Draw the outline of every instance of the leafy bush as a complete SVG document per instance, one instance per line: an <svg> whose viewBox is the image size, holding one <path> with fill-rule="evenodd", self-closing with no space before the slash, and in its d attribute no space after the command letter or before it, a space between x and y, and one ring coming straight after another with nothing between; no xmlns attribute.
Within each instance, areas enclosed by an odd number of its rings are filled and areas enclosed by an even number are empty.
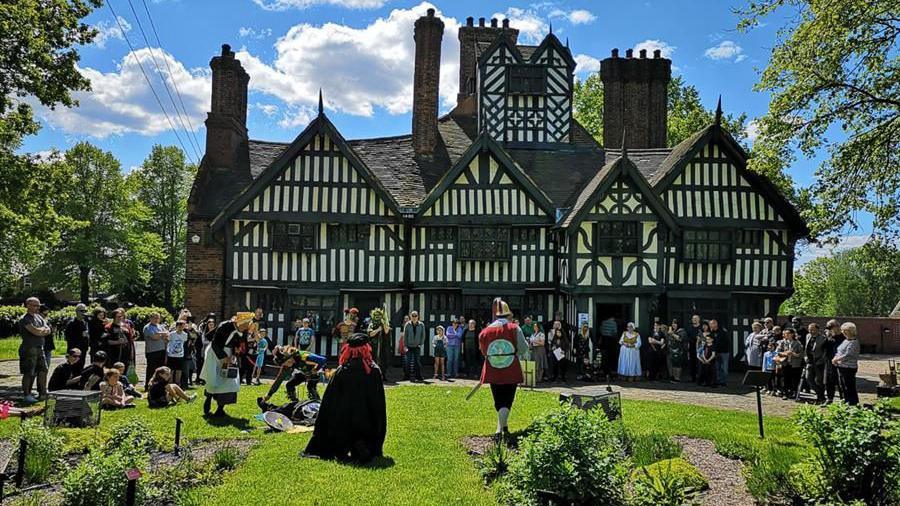
<svg viewBox="0 0 900 506"><path fill-rule="evenodd" d="M681 446L666 435L654 432L646 434L629 434L628 440L629 444L629 451L632 461L635 466L645 466L661 460L675 458L681 456L682 450Z"/></svg>
<svg viewBox="0 0 900 506"><path fill-rule="evenodd" d="M519 441L519 452L510 461L508 477L510 484L502 488L502 500L518 504L536 504L539 491L548 491L563 499L566 503L620 505L625 503L625 486L627 479L626 461L621 426L608 420L601 409L585 411L568 404L563 404L534 422L532 432Z"/></svg>
<svg viewBox="0 0 900 506"><path fill-rule="evenodd" d="M153 313L159 313L163 322L170 326L174 322L174 318L172 314L168 312L165 308L153 306L134 306L126 311L127 318L133 322L136 329L140 329L149 322L149 316Z"/></svg>
<svg viewBox="0 0 900 506"><path fill-rule="evenodd" d="M636 506L678 506L691 503L703 489L708 488L708 482L695 467L680 457L661 461L635 469L632 473L633 493L632 503Z"/></svg>
<svg viewBox="0 0 900 506"><path fill-rule="evenodd" d="M755 460L758 456L759 450L752 444L742 440L730 439L715 440L715 446L716 452L725 457L730 459L751 462Z"/></svg>
<svg viewBox="0 0 900 506"><path fill-rule="evenodd" d="M17 334L17 322L26 312L24 305L20 305L16 306L0 306L0 337L8 337Z"/></svg>
<svg viewBox="0 0 900 506"><path fill-rule="evenodd" d="M765 503L791 503L793 498L797 496L795 486L799 477L793 475L791 468L797 461L797 457L793 449L780 446L770 446L764 451L757 452L749 468L745 473L748 490L754 498Z"/></svg>
<svg viewBox="0 0 900 506"><path fill-rule="evenodd" d="M64 479L62 485L63 502L70 506L119 506L125 504L127 481L125 474L127 470L135 468L145 468L148 460L147 454L119 450L108 453L101 451L91 451ZM144 484L139 480L137 486L137 504L144 503Z"/></svg>
<svg viewBox="0 0 900 506"><path fill-rule="evenodd" d="M499 477L505 474L509 470L510 451L504 442L498 442L487 448L483 456L479 459L477 463L485 483L489 484Z"/></svg>
<svg viewBox="0 0 900 506"><path fill-rule="evenodd" d="M221 480L221 473L215 472L210 463L197 461L187 446L181 458L173 465L162 466L156 469L154 473L148 477L145 489L145 504L185 504L183 498L188 490L198 487L215 485Z"/></svg>
<svg viewBox="0 0 900 506"><path fill-rule="evenodd" d="M236 468L241 458L240 451L236 448L232 446L226 446L219 449L214 453L212 460L213 468L217 470L232 470Z"/></svg>
<svg viewBox="0 0 900 506"><path fill-rule="evenodd" d="M812 483L804 483L799 493L809 502L839 500L844 502L861 501L870 505L883 505L900 503L900 423L891 420L886 405L882 403L871 409L849 406L843 403L835 403L825 412L809 406L800 409L794 417L800 435L815 448L815 452L808 456L800 468L792 470L792 475L802 471Z"/></svg>
<svg viewBox="0 0 900 506"><path fill-rule="evenodd" d="M43 483L47 481L62 456L64 441L63 437L52 430L44 426L40 419L30 419L25 421L20 425L17 435L17 439L25 439L27 446L25 460L25 475L31 483Z"/></svg>
<svg viewBox="0 0 900 506"><path fill-rule="evenodd" d="M158 447L158 443L151 429L143 419L139 418L132 418L114 429L106 443L106 452L113 453L118 451L135 452L141 454L147 454Z"/></svg>

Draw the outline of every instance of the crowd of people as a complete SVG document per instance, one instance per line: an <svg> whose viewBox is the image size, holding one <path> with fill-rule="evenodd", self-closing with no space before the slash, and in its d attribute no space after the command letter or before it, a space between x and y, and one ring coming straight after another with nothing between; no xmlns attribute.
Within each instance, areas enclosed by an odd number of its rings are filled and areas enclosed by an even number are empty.
<svg viewBox="0 0 900 506"><path fill-rule="evenodd" d="M318 340L332 338L343 344L355 333L365 333L383 382L389 380L395 355L401 355L402 381L423 382L422 356L428 354L434 358L434 379L479 378L485 361L477 339L484 325L460 315L429 330L415 309L404 316L399 327L399 349L395 349L394 330L383 308L375 308L364 318L357 308L346 308L342 319L330 331L322 332L312 316L298 319L282 343L273 342L263 308L248 314L247 322L219 321L211 313L198 323L188 309L181 310L174 324L167 327L160 314L151 314L145 326L138 330L123 309L89 311L83 303L75 307L75 317L65 325L66 359L48 375L54 332L38 299L29 297L19 328L23 339L19 355L25 404L36 404L48 391L72 388L100 390L103 406L126 409L143 395L134 388L139 382L135 364L135 339L143 337L146 363L143 385L150 404L155 407L196 399L186 392L195 385L207 385L206 412L212 399L220 400L217 415L232 400L240 384L223 387L222 374L234 374L229 383L258 384L267 364L276 368L275 381L262 402L267 402L283 383L291 400L297 400L296 387L306 382L308 398L318 398L316 387L324 379L325 357L314 354ZM535 383L575 380L584 381L690 381L713 388L726 385L732 351L730 333L715 320L694 315L685 327L676 319L668 323L656 322L652 331L643 336L635 324L606 317L594 331L586 322L572 327L558 312L552 320L540 323L528 315L520 321L511 317L523 333ZM849 403L858 403L855 385L856 361L860 351L854 323L830 321L822 332L814 322L805 327L796 317L782 328L770 317L752 322L752 332L745 337L742 361L749 368L773 373L767 393L798 400L800 391L815 392L817 403L831 403L837 393ZM252 333L245 327L252 322Z"/></svg>

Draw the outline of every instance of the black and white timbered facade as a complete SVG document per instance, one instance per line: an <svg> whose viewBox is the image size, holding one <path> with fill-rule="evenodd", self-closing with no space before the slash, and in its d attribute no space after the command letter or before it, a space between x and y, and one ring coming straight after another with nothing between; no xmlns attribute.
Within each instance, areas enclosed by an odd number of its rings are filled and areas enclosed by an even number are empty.
<svg viewBox="0 0 900 506"><path fill-rule="evenodd" d="M552 33L538 46L519 45L515 28L470 20L460 30L460 91L456 108L440 118L436 113L442 23L430 9L417 23L412 135L346 141L320 105L319 115L289 144L250 140L245 129L247 76L227 45L213 61L213 106L207 121L207 150L189 201L187 304L195 310L229 314L239 309L266 308L275 337L285 338L295 318L317 314L320 333L328 335L345 307L384 307L396 326L415 308L431 328L460 315L486 321L492 297L505 296L516 313L545 321L560 311L571 323L586 317L593 327L609 316L636 323L645 333L655 317L687 319L693 312L720 319L733 332L735 352L753 317L773 313L792 290L794 244L808 232L797 213L768 180L746 169L747 154L717 121L675 147L660 145L658 130L666 128L665 91L671 63L655 54L604 59L605 135L623 139L617 146L602 147L572 117L572 89L575 64L570 51ZM323 337L316 350L333 355L336 344Z"/></svg>

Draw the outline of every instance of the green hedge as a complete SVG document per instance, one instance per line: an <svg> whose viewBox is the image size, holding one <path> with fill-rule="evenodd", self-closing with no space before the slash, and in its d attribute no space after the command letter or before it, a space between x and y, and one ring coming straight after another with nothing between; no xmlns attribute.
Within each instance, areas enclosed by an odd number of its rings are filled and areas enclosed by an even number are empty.
<svg viewBox="0 0 900 506"><path fill-rule="evenodd" d="M148 322L150 314L155 312L160 314L164 323L171 325L174 321L174 317L165 308L154 306L134 306L126 310L127 318L133 322L138 331ZM26 310L24 306L0 306L0 339L18 334L16 326L19 319L25 314ZM71 319L75 317L75 306L71 305L49 312L49 321L60 333ZM88 307L88 316L95 309L102 306L95 304ZM111 310L107 310L108 317Z"/></svg>

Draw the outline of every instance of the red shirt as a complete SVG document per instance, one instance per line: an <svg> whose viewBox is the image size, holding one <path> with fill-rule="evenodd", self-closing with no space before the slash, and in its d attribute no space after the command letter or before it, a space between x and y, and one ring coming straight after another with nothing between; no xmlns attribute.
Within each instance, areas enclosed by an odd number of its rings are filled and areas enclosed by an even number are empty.
<svg viewBox="0 0 900 506"><path fill-rule="evenodd" d="M483 329L479 335L479 345L482 355L486 355L489 346L494 340L503 339L510 342L515 353L512 363L507 367L500 369L491 366L489 360L485 357L481 379L482 383L497 384L518 384L524 381L523 375L517 353L519 352L518 348L517 337L519 330L515 323L506 322L500 325L492 324Z"/></svg>

